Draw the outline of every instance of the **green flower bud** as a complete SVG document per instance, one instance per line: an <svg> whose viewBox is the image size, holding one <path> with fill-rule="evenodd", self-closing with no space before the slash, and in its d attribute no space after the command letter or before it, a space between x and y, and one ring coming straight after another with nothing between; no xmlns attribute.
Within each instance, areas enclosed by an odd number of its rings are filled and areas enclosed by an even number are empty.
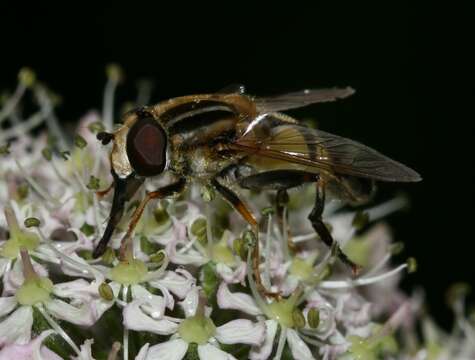
<svg viewBox="0 0 475 360"><path fill-rule="evenodd" d="M100 179L92 175L91 175L88 183L86 186L88 189L93 190L98 190L100 187Z"/></svg>
<svg viewBox="0 0 475 360"><path fill-rule="evenodd" d="M409 258L408 258L406 262L407 264L408 273L415 273L413 272L417 271L417 262L415 258L411 257Z"/></svg>
<svg viewBox="0 0 475 360"><path fill-rule="evenodd" d="M111 80L115 82L121 82L123 79L124 74L122 69L119 65L115 63L111 63L106 66L106 76Z"/></svg>
<svg viewBox="0 0 475 360"><path fill-rule="evenodd" d="M266 207L262 209L261 212L263 216L268 216L274 214L275 211L273 207Z"/></svg>
<svg viewBox="0 0 475 360"><path fill-rule="evenodd" d="M25 227L29 228L32 227L39 227L40 225L40 220L36 218L32 217L28 217L30 218L25 219L24 223Z"/></svg>
<svg viewBox="0 0 475 360"><path fill-rule="evenodd" d="M162 207L157 207L154 211L153 216L154 214L154 218L158 225L163 225L169 221L170 217L166 209Z"/></svg>
<svg viewBox="0 0 475 360"><path fill-rule="evenodd" d="M404 249L404 243L400 242L396 242L392 244L391 243L389 250L392 255L397 255L401 253Z"/></svg>
<svg viewBox="0 0 475 360"><path fill-rule="evenodd" d="M27 183L23 183L17 187L17 195L20 200L26 199L29 193L29 187Z"/></svg>
<svg viewBox="0 0 475 360"><path fill-rule="evenodd" d="M0 156L4 156L10 154L10 143L7 143L7 144L0 146Z"/></svg>
<svg viewBox="0 0 475 360"><path fill-rule="evenodd" d="M111 287L108 283L104 282L100 284L98 288L98 292L101 298L107 301L111 301L114 299L114 295L113 291Z"/></svg>
<svg viewBox="0 0 475 360"><path fill-rule="evenodd" d="M241 238L237 238L233 240L233 249L236 255L240 257L241 259L245 261L246 259L247 254L246 253L246 247L243 240Z"/></svg>
<svg viewBox="0 0 475 360"><path fill-rule="evenodd" d="M314 329L318 328L320 321L320 316L319 312L317 308L312 308L308 311L307 316L307 321L309 325L312 329Z"/></svg>
<svg viewBox="0 0 475 360"><path fill-rule="evenodd" d="M192 234L198 237L205 235L206 235L207 229L207 224L206 219L202 218L199 218L195 220L191 226L190 230Z"/></svg>
<svg viewBox="0 0 475 360"><path fill-rule="evenodd" d="M166 257L165 251L161 250L157 252L150 256L149 260L157 265L161 265L164 261Z"/></svg>
<svg viewBox="0 0 475 360"><path fill-rule="evenodd" d="M244 243L249 248L247 249L252 248L255 246L257 239L253 231L249 230L246 230L243 234L242 238Z"/></svg>
<svg viewBox="0 0 475 360"><path fill-rule="evenodd" d="M36 80L36 76L35 72L31 69L27 67L22 67L24 68L21 68L18 74L18 81L22 84L27 87L32 87L34 84Z"/></svg>
<svg viewBox="0 0 475 360"><path fill-rule="evenodd" d="M90 225L85 222L81 227L80 230L82 232L87 236L93 235L95 231L95 230L94 226Z"/></svg>
<svg viewBox="0 0 475 360"><path fill-rule="evenodd" d="M47 147L43 149L41 153L42 153L42 155L47 161L51 161L52 157L52 150L48 147Z"/></svg>
<svg viewBox="0 0 475 360"><path fill-rule="evenodd" d="M75 146L76 146L81 149L85 148L87 146L87 142L81 135L77 134L76 134L74 138L74 142Z"/></svg>
<svg viewBox="0 0 475 360"><path fill-rule="evenodd" d="M292 312L292 318L294 326L297 329L304 328L305 326L305 318L301 310L297 308L295 308Z"/></svg>
<svg viewBox="0 0 475 360"><path fill-rule="evenodd" d="M88 129L93 133L96 133L101 132L105 130L104 124L100 121L97 121L93 122L88 125Z"/></svg>

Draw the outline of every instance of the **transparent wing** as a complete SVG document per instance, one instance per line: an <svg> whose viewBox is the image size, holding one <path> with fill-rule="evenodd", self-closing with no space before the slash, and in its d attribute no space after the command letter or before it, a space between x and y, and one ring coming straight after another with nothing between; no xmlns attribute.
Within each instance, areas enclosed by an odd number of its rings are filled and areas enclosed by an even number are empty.
<svg viewBox="0 0 475 360"><path fill-rule="evenodd" d="M249 154L298 164L335 173L384 181L412 182L422 180L418 173L402 164L393 160L366 146L355 141L318 130L290 124L283 124L276 126L265 126L266 120L263 124L256 125L235 142L233 147Z"/></svg>
<svg viewBox="0 0 475 360"><path fill-rule="evenodd" d="M258 113L266 113L277 112L302 107L316 103L336 101L338 99L342 99L352 95L355 91L350 87L345 88L312 89L310 89L269 97L258 97L254 98L257 107Z"/></svg>

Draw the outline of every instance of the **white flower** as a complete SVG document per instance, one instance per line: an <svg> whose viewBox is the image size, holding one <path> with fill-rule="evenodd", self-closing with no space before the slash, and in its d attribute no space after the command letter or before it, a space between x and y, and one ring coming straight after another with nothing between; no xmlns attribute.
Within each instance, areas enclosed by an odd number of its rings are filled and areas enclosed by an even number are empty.
<svg viewBox="0 0 475 360"><path fill-rule="evenodd" d="M163 343L149 347L146 351L145 360L180 360L185 356L190 344L197 344L198 357L203 360L216 359L236 359L219 348L219 343L226 344L240 344L259 345L264 341L265 329L263 322L254 323L250 320L240 319L231 321L223 325L216 327L210 317L211 309L204 306L199 293L199 288L195 287L180 304L184 310L186 318L177 322L168 327L168 331L174 330L171 339ZM160 319L154 319L150 316L138 315L140 303L132 303L127 305L124 315L124 324L131 329L137 329L162 334L162 328L158 326L168 319L163 314Z"/></svg>

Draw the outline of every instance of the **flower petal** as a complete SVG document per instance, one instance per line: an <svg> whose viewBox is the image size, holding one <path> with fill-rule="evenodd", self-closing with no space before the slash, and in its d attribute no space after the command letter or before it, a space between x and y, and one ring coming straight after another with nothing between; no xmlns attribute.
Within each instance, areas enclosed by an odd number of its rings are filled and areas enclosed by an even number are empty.
<svg viewBox="0 0 475 360"><path fill-rule="evenodd" d="M23 270L21 262L17 260L14 264L12 269L5 274L3 279L4 283L4 287L3 291L4 295L13 295L16 291L24 282ZM44 266L31 259L35 271L39 276L43 277L48 275L48 272Z"/></svg>
<svg viewBox="0 0 475 360"><path fill-rule="evenodd" d="M198 348L198 353L200 360L236 360L236 358L230 354L223 351L214 346L209 344L204 344L206 345L199 345Z"/></svg>
<svg viewBox="0 0 475 360"><path fill-rule="evenodd" d="M44 346L42 344L45 338L54 333L54 331L52 330L43 331L43 332L33 340L26 344L18 345L20 344L11 344L4 347L0 350L0 359L30 360L61 360L61 357Z"/></svg>
<svg viewBox="0 0 475 360"><path fill-rule="evenodd" d="M141 307L144 303L142 299L132 301L126 306L123 311L124 326L131 330L140 331L147 331L162 335L169 335L178 331L178 324L167 319L163 319L157 320L146 314Z"/></svg>
<svg viewBox="0 0 475 360"><path fill-rule="evenodd" d="M223 281L229 284L232 283L243 283L246 273L246 262L241 262L236 269L232 269L228 266L222 263L218 263L216 266L216 271Z"/></svg>
<svg viewBox="0 0 475 360"><path fill-rule="evenodd" d="M266 330L266 334L264 342L261 346L257 347L252 347L249 355L249 359L254 360L264 360L268 359L272 351L274 343L274 339L277 331L278 324L274 319L265 321Z"/></svg>
<svg viewBox="0 0 475 360"><path fill-rule="evenodd" d="M221 343L226 344L235 344L239 343L257 346L262 344L265 339L265 334L266 328L264 322L252 322L251 320L240 319L234 320L216 328L215 338Z"/></svg>
<svg viewBox="0 0 475 360"><path fill-rule="evenodd" d="M58 318L77 325L91 326L98 320L102 313L98 313L90 303L83 303L77 307L58 299L53 299L44 303L44 304L48 312L54 316Z"/></svg>
<svg viewBox="0 0 475 360"><path fill-rule="evenodd" d="M16 343L17 344L24 344L28 343L31 339L31 329L33 322L33 309L29 306L22 306L15 311L9 316L7 318L0 322L0 344Z"/></svg>
<svg viewBox="0 0 475 360"><path fill-rule="evenodd" d="M287 329L287 341L293 356L295 359L308 360L315 360L310 350L304 341L300 338L295 330L291 329Z"/></svg>
<svg viewBox="0 0 475 360"><path fill-rule="evenodd" d="M228 288L226 283L222 282L218 290L217 297L217 303L221 309L233 309L242 311L250 315L259 315L263 313L258 307L253 299L250 295L243 293L235 292L237 293L231 293Z"/></svg>
<svg viewBox="0 0 475 360"><path fill-rule="evenodd" d="M180 301L180 305L183 309L185 313L185 316L188 317L195 315L196 310L199 302L199 287L195 287L189 291L185 299L181 302Z"/></svg>
<svg viewBox="0 0 475 360"><path fill-rule="evenodd" d="M145 343L147 344L143 345L139 351L139 352L135 358L135 360L146 360L147 358L150 344L149 343Z"/></svg>
<svg viewBox="0 0 475 360"><path fill-rule="evenodd" d="M0 297L0 317L1 317L8 314L15 309L18 304L15 296L12 296L8 297Z"/></svg>
<svg viewBox="0 0 475 360"><path fill-rule="evenodd" d="M151 293L143 287L139 285L132 285L132 295L134 299L142 301L140 306L141 310L154 319L159 320L164 316L165 312L165 299L161 296L155 295Z"/></svg>
<svg viewBox="0 0 475 360"><path fill-rule="evenodd" d="M80 347L80 355L76 357L73 357L74 360L95 360L92 355L92 348L91 348L94 341L93 339L86 339L82 345Z"/></svg>
<svg viewBox="0 0 475 360"><path fill-rule="evenodd" d="M187 343L181 339L176 339L162 343L153 346L148 349L148 353L145 359L148 360L179 360L183 359L186 354L188 347L188 343Z"/></svg>
<svg viewBox="0 0 475 360"><path fill-rule="evenodd" d="M164 275L160 280L150 281L150 285L155 287L158 283L165 287L179 298L183 299L191 289L195 282L194 278L185 270L177 270L176 272L172 271L166 271ZM178 274L177 272L181 272L183 275Z"/></svg>

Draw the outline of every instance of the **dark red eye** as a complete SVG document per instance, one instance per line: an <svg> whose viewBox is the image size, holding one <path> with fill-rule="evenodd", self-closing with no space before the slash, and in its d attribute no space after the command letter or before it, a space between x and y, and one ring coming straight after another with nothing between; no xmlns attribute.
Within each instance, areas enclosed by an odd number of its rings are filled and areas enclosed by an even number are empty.
<svg viewBox="0 0 475 360"><path fill-rule="evenodd" d="M164 170L166 163L166 148L167 142L166 135L162 127L152 118L149 117L140 119L133 125L128 134L126 147L129 160L131 165L137 174L141 176L153 176L159 174Z"/></svg>

